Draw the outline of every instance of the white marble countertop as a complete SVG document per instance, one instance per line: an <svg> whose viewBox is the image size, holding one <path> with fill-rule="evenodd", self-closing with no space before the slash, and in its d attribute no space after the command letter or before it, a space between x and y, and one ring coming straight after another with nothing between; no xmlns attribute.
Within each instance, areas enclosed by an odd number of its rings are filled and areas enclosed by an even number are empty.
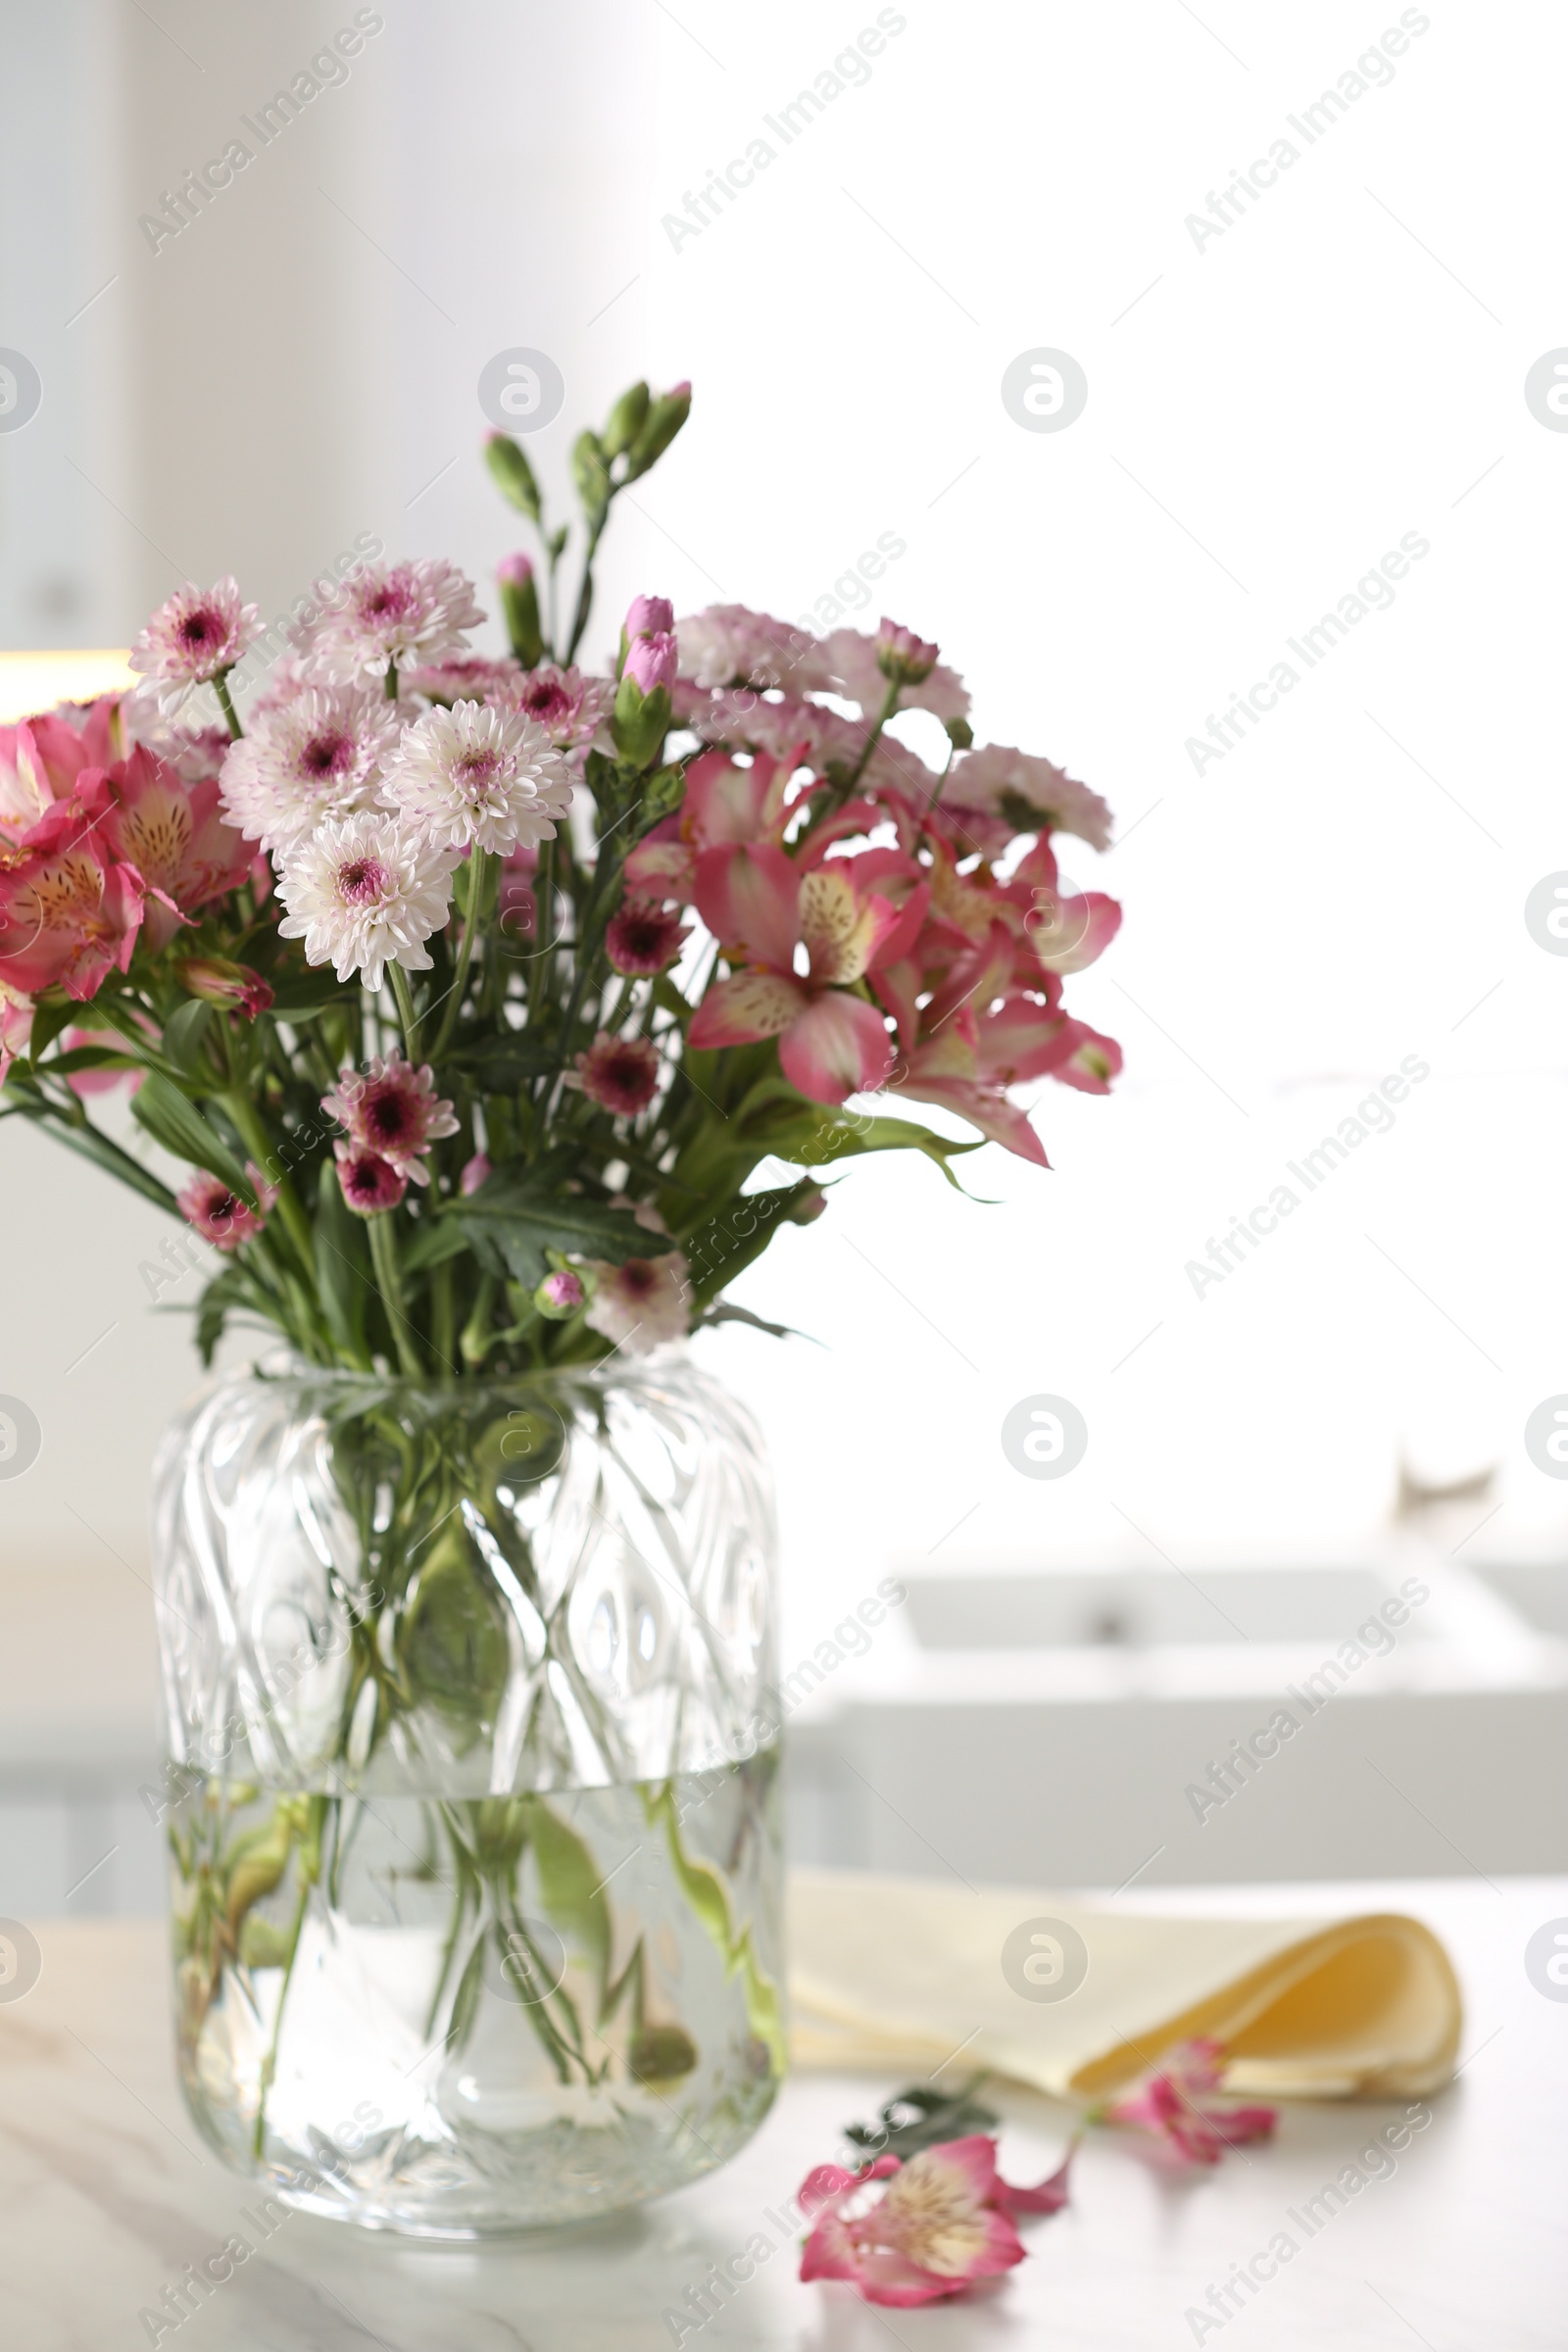
<svg viewBox="0 0 1568 2352"><path fill-rule="evenodd" d="M1524 1947L1537 1927L1568 1913L1568 1881L1457 1882L1169 1890L1136 1900L1139 1910L1285 1912L1407 1908L1446 1937L1466 1988L1462 2075L1396 2163L1307 2239L1289 2220L1402 2105L1289 2105L1276 2138L1195 2178L1160 2177L1118 2135L1097 2133L1081 2153L1068 2211L1026 2226L1032 2258L969 2301L913 2312L873 2310L841 2285L802 2285L792 2250L782 2246L700 2335L712 2343L832 2352L1055 2346L1070 2352L1223 2344L1224 2352L1287 2352L1331 2340L1344 2352L1559 2352L1568 2341L1568 2002L1544 1997L1526 1978ZM255 2195L198 2140L174 2085L161 1927L153 1923L38 1925L43 1974L24 1998L0 2003L0 2342L7 2352L119 2352L153 2340L138 2315L236 2230ZM290 2214L230 2280L159 2342L231 2352L653 2352L676 2339L662 2314L758 2231L781 2237L765 2217L816 2162L841 2153L837 2130L900 2086L880 2080L799 2076L751 2146L723 2172L655 2205L600 2223L469 2249L427 2246ZM1002 2093L1004 2172L1030 2181L1056 2162L1067 2113L1030 2094ZM1302 2242L1254 2299L1206 2331L1186 2315L1283 2230Z"/></svg>

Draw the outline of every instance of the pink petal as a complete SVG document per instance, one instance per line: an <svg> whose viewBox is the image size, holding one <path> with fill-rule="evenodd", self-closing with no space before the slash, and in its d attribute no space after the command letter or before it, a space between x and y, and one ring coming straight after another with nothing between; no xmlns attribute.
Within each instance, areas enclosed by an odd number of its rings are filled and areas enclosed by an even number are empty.
<svg viewBox="0 0 1568 2352"><path fill-rule="evenodd" d="M1008 2214L1053 2214L1064 2208L1069 2201L1069 2172L1078 2143L1076 2137L1070 2144L1060 2166L1055 2173L1032 2188L1012 2185L998 2179L995 2200L1001 2210Z"/></svg>
<svg viewBox="0 0 1568 2352"><path fill-rule="evenodd" d="M724 947L742 947L750 960L789 971L799 936L798 909L801 876L784 852L767 843L751 846L730 846L702 852L697 859L695 900L704 922Z"/></svg>
<svg viewBox="0 0 1568 2352"><path fill-rule="evenodd" d="M1022 1109L1011 1103L1000 1090L966 1079L932 1076L890 1079L888 1090L947 1107L1014 1153L1044 1167L1051 1166L1044 1148Z"/></svg>
<svg viewBox="0 0 1568 2352"><path fill-rule="evenodd" d="M886 1081L895 1061L883 1015L875 1006L841 990L829 990L818 996L780 1038L780 1059L784 1073L803 1095L813 1101L840 1103L856 1093L873 1090Z"/></svg>
<svg viewBox="0 0 1568 2352"><path fill-rule="evenodd" d="M1075 1034L1072 1049L1066 1057L1052 1066L1048 1073L1058 1081L1082 1091L1102 1095L1108 1093L1111 1081L1123 1068L1123 1055L1118 1044L1075 1019L1068 1024Z"/></svg>
<svg viewBox="0 0 1568 2352"><path fill-rule="evenodd" d="M1061 975L1076 972L1093 963L1116 936L1122 922L1121 905L1101 892L1062 897L1049 891L1037 895L1025 919L1025 929L1040 964Z"/></svg>
<svg viewBox="0 0 1568 2352"><path fill-rule="evenodd" d="M688 1042L700 1051L758 1041L783 1033L808 1009L810 1001L804 985L779 973L751 969L710 986L692 1022Z"/></svg>

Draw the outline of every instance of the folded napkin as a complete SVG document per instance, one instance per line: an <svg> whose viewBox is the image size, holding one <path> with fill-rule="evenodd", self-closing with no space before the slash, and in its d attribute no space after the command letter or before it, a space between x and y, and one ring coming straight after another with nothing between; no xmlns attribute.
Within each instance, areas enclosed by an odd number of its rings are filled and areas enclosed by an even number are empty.
<svg viewBox="0 0 1568 2352"><path fill-rule="evenodd" d="M1147 2070L1176 2041L1211 2036L1229 2050L1226 2090L1248 2096L1425 2096L1450 2080L1461 2028L1461 1993L1446 1951L1429 1928L1402 1914L1372 1914L1335 1921L1174 1918L1097 1908L1039 1891L954 1888L950 1884L840 1872L796 1871L789 1886L793 2055L799 2065L926 2075L953 2057L1064 2098L1102 2098ZM1063 1998L1050 1995L1084 1967L1088 1970ZM1023 1963L1034 1948L1047 1955L1030 1976ZM1056 1936L1051 1923L1064 1923L1082 1941Z"/></svg>

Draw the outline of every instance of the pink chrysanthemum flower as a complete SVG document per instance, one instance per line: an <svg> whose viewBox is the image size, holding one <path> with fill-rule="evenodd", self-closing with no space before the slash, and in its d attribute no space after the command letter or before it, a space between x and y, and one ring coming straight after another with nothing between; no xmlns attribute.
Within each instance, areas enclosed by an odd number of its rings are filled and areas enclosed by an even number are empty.
<svg viewBox="0 0 1568 2352"><path fill-rule="evenodd" d="M588 1270L596 1279L595 1295L584 1318L588 1326L634 1354L646 1353L658 1345L683 1337L688 1329L689 1270L683 1254L674 1250L654 1258L632 1258L617 1266L602 1261L588 1261Z"/></svg>
<svg viewBox="0 0 1568 2352"><path fill-rule="evenodd" d="M407 1189L407 1179L391 1163L372 1151L345 1140L333 1146L337 1173L345 1204L355 1213L367 1217L394 1209L401 1203Z"/></svg>
<svg viewBox="0 0 1568 2352"><path fill-rule="evenodd" d="M1016 834L1049 828L1074 834L1102 852L1109 846L1113 814L1101 797L1044 758L1007 747L989 744L958 758L942 787L939 806L944 811L969 809L1004 820Z"/></svg>
<svg viewBox="0 0 1568 2352"><path fill-rule="evenodd" d="M556 822L567 816L573 790L572 772L543 727L527 717L464 700L448 710L435 708L405 732L383 774L379 801L435 844L457 853L471 846L500 856L555 836Z"/></svg>
<svg viewBox="0 0 1568 2352"><path fill-rule="evenodd" d="M435 1141L459 1132L452 1102L435 1097L433 1071L428 1063L416 1069L396 1050L387 1059L372 1058L363 1074L351 1067L341 1068L336 1090L321 1099L321 1108L344 1126L352 1143L385 1159L400 1175L425 1187L429 1182L429 1170L421 1163Z"/></svg>
<svg viewBox="0 0 1568 2352"><path fill-rule="evenodd" d="M830 686L832 679L820 640L785 621L736 605L716 605L676 623L680 675L705 688L726 688L737 684L763 689L783 688L794 696Z"/></svg>
<svg viewBox="0 0 1568 2352"><path fill-rule="evenodd" d="M600 1031L591 1048L575 1056L575 1082L594 1102L619 1116L635 1116L651 1102L657 1091L660 1059L657 1048L647 1039L619 1037Z"/></svg>
<svg viewBox="0 0 1568 2352"><path fill-rule="evenodd" d="M189 1222L212 1245L224 1251L233 1250L262 1232L267 1215L276 1201L276 1188L266 1184L254 1162L247 1161L246 1174L259 1205L255 1211L216 1176L198 1169L176 1196L178 1205Z"/></svg>
<svg viewBox="0 0 1568 2352"><path fill-rule="evenodd" d="M609 681L584 675L578 668L545 663L524 674L489 698L501 708L517 711L537 722L560 750L568 751L591 741L604 721L612 696Z"/></svg>
<svg viewBox="0 0 1568 2352"><path fill-rule="evenodd" d="M206 592L187 583L152 614L130 650L129 666L162 682L159 701L166 712L177 707L194 684L210 680L233 666L261 632L258 608L242 604L234 576L226 575Z"/></svg>
<svg viewBox="0 0 1568 2352"><path fill-rule="evenodd" d="M308 652L310 666L321 675L345 683L364 676L383 676L392 662L399 668L438 666L467 654L466 632L486 617L475 601L473 583L456 566L441 559L423 559L393 564L367 565L344 584L343 594L313 627Z"/></svg>
<svg viewBox="0 0 1568 2352"><path fill-rule="evenodd" d="M678 912L648 897L630 897L619 906L607 928L606 945L609 959L615 970L627 976L652 976L669 968L678 958L691 928L682 923Z"/></svg>
<svg viewBox="0 0 1568 2352"><path fill-rule="evenodd" d="M310 963L332 962L341 981L360 970L368 987L379 990L387 961L395 960L407 970L428 970L432 961L422 943L448 921L453 858L390 816L364 811L339 822L327 821L280 856L278 890L288 913L279 925L281 936L303 939Z"/></svg>
<svg viewBox="0 0 1568 2352"><path fill-rule="evenodd" d="M342 818L372 804L382 761L393 753L409 711L365 686L308 689L296 699L252 717L250 733L230 746L222 762L221 789L225 813L244 835L271 850L288 847L328 818Z"/></svg>
<svg viewBox="0 0 1568 2352"><path fill-rule="evenodd" d="M405 673L399 682L406 693L422 695L431 702L449 705L459 700L492 701L504 707L513 707L516 690L526 674L517 661L511 657L494 660L474 656L420 667Z"/></svg>

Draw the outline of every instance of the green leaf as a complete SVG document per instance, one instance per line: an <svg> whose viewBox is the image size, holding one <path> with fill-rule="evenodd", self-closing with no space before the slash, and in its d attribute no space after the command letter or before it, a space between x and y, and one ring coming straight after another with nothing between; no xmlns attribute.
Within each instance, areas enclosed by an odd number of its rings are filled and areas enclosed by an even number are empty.
<svg viewBox="0 0 1568 2352"><path fill-rule="evenodd" d="M561 1066L561 1050L533 1031L525 1029L485 1037L459 1046L442 1056L443 1072L450 1066L471 1076L480 1093L515 1092L522 1083L538 1076L552 1073Z"/></svg>
<svg viewBox="0 0 1568 2352"><path fill-rule="evenodd" d="M416 1230L401 1249L400 1261L403 1272L409 1274L426 1270L463 1253L471 1247L470 1239L456 1218L437 1215L422 1218Z"/></svg>
<svg viewBox="0 0 1568 2352"><path fill-rule="evenodd" d="M682 1242L691 1269L693 1301L705 1305L761 1254L794 1208L818 1189L808 1177L796 1185L744 1194L697 1225Z"/></svg>
<svg viewBox="0 0 1568 2352"><path fill-rule="evenodd" d="M870 1152L901 1150L918 1151L938 1165L955 1189L962 1190L948 1163L952 1157L984 1148L981 1141L955 1142L913 1121L893 1117L845 1114L827 1106L811 1106L802 1102L797 1109L780 1102L736 1125L747 1146L755 1148L759 1156L768 1154L808 1168L820 1168Z"/></svg>
<svg viewBox="0 0 1568 2352"><path fill-rule="evenodd" d="M145 1065L133 1056L122 1054L112 1048L99 1046L81 1046L54 1054L43 1066L42 1074L48 1076L66 1076L79 1070L110 1069L123 1072L142 1069Z"/></svg>
<svg viewBox="0 0 1568 2352"><path fill-rule="evenodd" d="M46 1000L35 1006L30 1034L29 1055L34 1067L38 1064L49 1046L77 1016L81 1008L69 1000L54 1002Z"/></svg>
<svg viewBox="0 0 1568 2352"><path fill-rule="evenodd" d="M559 1162L568 1152L525 1170L497 1169L474 1195L450 1204L441 1212L462 1224L482 1266L492 1273L508 1272L528 1290L536 1287L548 1269L547 1251L593 1256L618 1264L629 1258L661 1255L675 1246L668 1238L646 1231L630 1214L578 1195L559 1192Z"/></svg>
<svg viewBox="0 0 1568 2352"><path fill-rule="evenodd" d="M999 2116L976 2101L972 2095L985 2077L977 2074L966 2085L950 2095L927 2084L917 2084L896 2095L881 2109L878 2123L868 2126L854 2123L845 2128L845 2138L867 2153L891 2153L905 2160L931 2145L951 2139L995 2131Z"/></svg>
<svg viewBox="0 0 1568 2352"><path fill-rule="evenodd" d="M204 1034L213 1015L214 1007L209 1001L193 998L178 1006L164 1025L163 1048L166 1058L183 1073L194 1077L199 1074L199 1053Z"/></svg>
<svg viewBox="0 0 1568 2352"><path fill-rule="evenodd" d="M344 1201L334 1160L328 1159L319 1167L318 1205L313 1233L315 1272L321 1306L335 1345L356 1363L368 1364L369 1357L365 1331L366 1305L371 1282L371 1267L362 1222L354 1217Z"/></svg>
<svg viewBox="0 0 1568 2352"><path fill-rule="evenodd" d="M357 1001L361 993L358 983L346 984L339 981L332 967L328 965L300 976L282 979L275 984L273 1004L270 1009L273 1015L295 1023L314 1017L332 1006Z"/></svg>
<svg viewBox="0 0 1568 2352"><path fill-rule="evenodd" d="M592 521L603 514L611 497L611 482L604 451L597 435L590 427L578 435L571 454L571 467L573 482L586 516Z"/></svg>
<svg viewBox="0 0 1568 2352"><path fill-rule="evenodd" d="M212 1173L253 1206L256 1199L242 1165L202 1112L174 1084L157 1071L149 1072L131 1100L131 1110L138 1123L171 1152Z"/></svg>
<svg viewBox="0 0 1568 2352"><path fill-rule="evenodd" d="M538 1798L525 1798L542 1907L552 1924L571 1936L590 1958L602 2001L607 1987L612 1944L612 1921L603 1873L584 1842Z"/></svg>
<svg viewBox="0 0 1568 2352"><path fill-rule="evenodd" d="M485 456L490 472L503 494L515 509L538 524L541 515L540 493L529 463L520 445L509 436L496 432L487 442Z"/></svg>
<svg viewBox="0 0 1568 2352"><path fill-rule="evenodd" d="M195 1341L204 1366L209 1367L229 1314L239 1308L250 1308L270 1316L271 1311L265 1301L259 1303L256 1287L242 1266L231 1263L220 1271L206 1287L196 1308Z"/></svg>

